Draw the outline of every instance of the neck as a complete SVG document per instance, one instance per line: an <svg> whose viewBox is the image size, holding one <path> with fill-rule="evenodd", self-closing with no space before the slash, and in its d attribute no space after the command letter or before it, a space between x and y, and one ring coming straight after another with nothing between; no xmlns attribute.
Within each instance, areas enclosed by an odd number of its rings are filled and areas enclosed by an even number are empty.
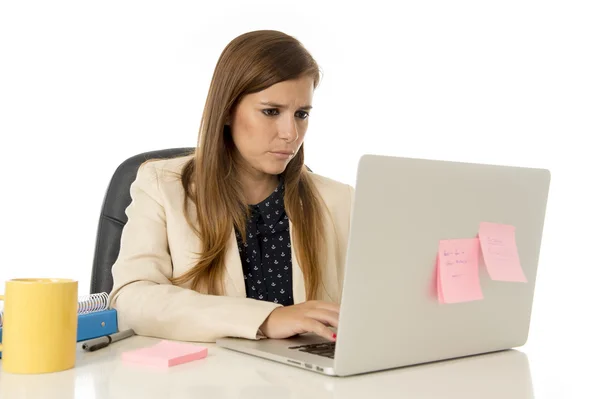
<svg viewBox="0 0 600 399"><path fill-rule="evenodd" d="M245 198L247 204L258 204L268 197L275 189L279 183L278 176L255 171L255 173L244 172L240 177L243 191Z"/></svg>

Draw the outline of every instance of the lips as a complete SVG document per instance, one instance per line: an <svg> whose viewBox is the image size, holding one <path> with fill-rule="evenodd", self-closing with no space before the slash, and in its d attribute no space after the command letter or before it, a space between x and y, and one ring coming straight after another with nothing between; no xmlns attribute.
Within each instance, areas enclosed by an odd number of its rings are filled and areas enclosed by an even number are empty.
<svg viewBox="0 0 600 399"><path fill-rule="evenodd" d="M294 153L289 151L283 150L279 150L281 151L270 151L269 154L276 159L280 160L281 161L288 161L293 158L294 154Z"/></svg>

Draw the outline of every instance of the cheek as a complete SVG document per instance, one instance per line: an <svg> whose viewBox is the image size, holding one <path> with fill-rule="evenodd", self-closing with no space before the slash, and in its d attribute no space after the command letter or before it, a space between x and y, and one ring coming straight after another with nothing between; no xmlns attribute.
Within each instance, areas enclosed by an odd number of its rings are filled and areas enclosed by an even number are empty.
<svg viewBox="0 0 600 399"><path fill-rule="evenodd" d="M306 134L306 130L308 129L301 129L303 130L299 130L298 135L298 139L296 143L297 145L297 147L299 147L303 144Z"/></svg>
<svg viewBox="0 0 600 399"><path fill-rule="evenodd" d="M268 126L258 120L248 118L236 125L233 137L234 142L240 153L246 156L259 156L267 150L269 145L269 134L270 130Z"/></svg>
<svg viewBox="0 0 600 399"><path fill-rule="evenodd" d="M299 135L299 137L298 139L301 143L304 140L307 130L306 126L304 129L300 130Z"/></svg>

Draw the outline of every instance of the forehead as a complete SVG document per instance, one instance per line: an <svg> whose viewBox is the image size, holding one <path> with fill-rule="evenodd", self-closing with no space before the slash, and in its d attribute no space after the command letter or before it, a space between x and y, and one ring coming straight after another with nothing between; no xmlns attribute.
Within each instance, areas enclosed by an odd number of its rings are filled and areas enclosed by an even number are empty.
<svg viewBox="0 0 600 399"><path fill-rule="evenodd" d="M272 102L284 105L298 105L302 106L311 104L314 88L314 80L310 77L303 77L297 79L280 82L269 87L259 92L248 95L246 99L252 102Z"/></svg>

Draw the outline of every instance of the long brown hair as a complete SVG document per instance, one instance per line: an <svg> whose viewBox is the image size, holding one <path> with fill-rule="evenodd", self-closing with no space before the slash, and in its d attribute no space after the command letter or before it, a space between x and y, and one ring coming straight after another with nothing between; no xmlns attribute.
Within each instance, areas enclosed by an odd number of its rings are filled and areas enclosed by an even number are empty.
<svg viewBox="0 0 600 399"><path fill-rule="evenodd" d="M231 132L225 121L244 95L261 91L279 82L306 76L314 77L314 88L320 82L320 70L314 59L298 40L282 32L270 30L261 30L242 34L229 43L223 51L215 68L201 120L197 147L194 158L185 165L181 178L185 193L186 218L202 242L197 263L186 273L171 280L174 284L180 285L191 281L192 288L218 295L223 293L222 282L225 269L225 253L234 226L245 238L246 222L250 211L244 197L239 179ZM321 199L304 164L304 144L282 174L285 186L284 205L292 225L294 247L304 278L307 300L315 299L322 280L320 271L323 228L323 211ZM186 205L190 199L197 216L193 218Z"/></svg>

